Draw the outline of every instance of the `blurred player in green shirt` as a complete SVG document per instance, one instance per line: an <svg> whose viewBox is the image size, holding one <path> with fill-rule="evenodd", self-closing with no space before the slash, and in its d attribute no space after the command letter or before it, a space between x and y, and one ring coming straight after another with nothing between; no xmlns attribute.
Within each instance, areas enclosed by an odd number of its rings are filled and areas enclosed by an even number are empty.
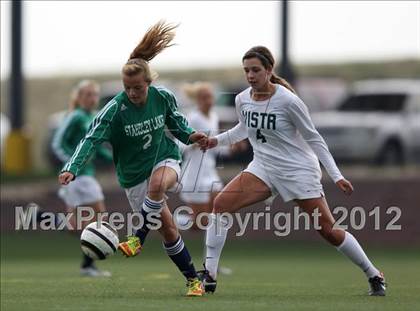
<svg viewBox="0 0 420 311"><path fill-rule="evenodd" d="M52 142L52 149L56 157L65 164L70 159L81 139L85 136L92 121L99 101L99 86L96 82L88 80L84 80L77 85L72 96L68 113L55 133ZM77 221L74 213L74 209L81 206L88 206L92 208L95 213L105 212L104 197L101 186L94 177L95 171L95 167L93 162L94 154L92 154L92 158L86 162L84 168L80 170L78 178L70 185L61 187L59 191L60 198L65 202L68 212L72 214L70 222L73 228L77 228ZM81 266L81 275L88 276L110 276L110 272L98 270L89 256L83 254L83 260ZM110 151L102 146L98 146L96 150L96 154L108 161L112 161L112 155ZM88 223L82 223L82 230Z"/></svg>

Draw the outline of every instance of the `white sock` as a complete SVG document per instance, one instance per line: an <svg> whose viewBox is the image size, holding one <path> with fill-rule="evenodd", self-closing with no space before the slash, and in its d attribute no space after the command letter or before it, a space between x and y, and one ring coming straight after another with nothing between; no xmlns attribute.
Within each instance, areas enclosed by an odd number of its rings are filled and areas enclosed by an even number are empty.
<svg viewBox="0 0 420 311"><path fill-rule="evenodd" d="M218 265L221 253L226 240L227 235L228 231L227 225L228 221L225 217L216 216L215 214L211 214L210 220L210 224L207 230L206 239L206 259L205 264L206 268L209 272L210 276L215 279L217 278L217 273Z"/></svg>
<svg viewBox="0 0 420 311"><path fill-rule="evenodd" d="M149 213L153 212L158 213L160 213L164 206L164 199L157 201L150 199L149 196L146 196L143 203L142 208L144 212Z"/></svg>
<svg viewBox="0 0 420 311"><path fill-rule="evenodd" d="M358 242L352 234L348 232L345 232L345 236L344 240L341 245L338 246L337 249L338 250L345 255L354 263L360 267L369 279L370 278L376 276L380 274L379 270L376 269L368 258L367 256Z"/></svg>

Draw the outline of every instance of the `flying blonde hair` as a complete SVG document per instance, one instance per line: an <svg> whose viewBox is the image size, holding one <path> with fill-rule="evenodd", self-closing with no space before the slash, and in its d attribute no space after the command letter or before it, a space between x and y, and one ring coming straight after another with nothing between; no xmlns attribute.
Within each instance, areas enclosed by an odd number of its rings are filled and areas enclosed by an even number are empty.
<svg viewBox="0 0 420 311"><path fill-rule="evenodd" d="M168 47L173 46L171 43L175 36L175 29L179 26L177 25L166 23L163 19L147 30L147 31L141 40L130 55L128 60L122 69L122 74L129 76L133 76L140 73L144 74L145 81L150 84L153 80L157 78L157 73L151 71L148 62L161 52Z"/></svg>

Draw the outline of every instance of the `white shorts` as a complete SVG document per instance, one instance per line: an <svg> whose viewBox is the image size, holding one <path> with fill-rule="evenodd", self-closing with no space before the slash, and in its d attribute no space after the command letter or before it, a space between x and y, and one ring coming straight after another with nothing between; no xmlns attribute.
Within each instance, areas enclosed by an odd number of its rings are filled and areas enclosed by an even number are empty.
<svg viewBox="0 0 420 311"><path fill-rule="evenodd" d="M323 197L324 193L322 185L320 181L321 179L321 172L314 171L314 175L303 175L283 176L277 173L277 175L275 170L264 167L260 162L253 160L244 171L251 173L263 181L271 190L273 196L279 194L285 202L291 201L295 199L307 199Z"/></svg>
<svg viewBox="0 0 420 311"><path fill-rule="evenodd" d="M147 193L149 179L148 179L137 185L130 188L125 188L126 195L132 210L136 212L140 212ZM169 167L175 170L177 174L178 181L180 177L180 161L172 159L166 159L156 164L153 169L152 172L163 166ZM174 187L168 190L170 191L175 191L179 188L179 184Z"/></svg>
<svg viewBox="0 0 420 311"><path fill-rule="evenodd" d="M99 201L103 201L104 197L101 186L94 177L87 175L78 176L78 177L67 185L60 188L58 192L58 196L63 200L68 207L76 207L91 204Z"/></svg>
<svg viewBox="0 0 420 311"><path fill-rule="evenodd" d="M202 177L196 178L188 178L191 176L182 176L182 189L180 193L180 197L183 201L187 203L198 204L204 204L209 202L210 200L211 193L218 192L222 190L224 185L217 173L216 170L210 170L199 175Z"/></svg>

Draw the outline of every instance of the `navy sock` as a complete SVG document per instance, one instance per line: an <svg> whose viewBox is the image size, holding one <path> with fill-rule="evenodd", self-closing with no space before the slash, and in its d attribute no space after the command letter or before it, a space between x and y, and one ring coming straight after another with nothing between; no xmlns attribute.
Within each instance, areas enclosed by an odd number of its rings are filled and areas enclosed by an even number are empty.
<svg viewBox="0 0 420 311"><path fill-rule="evenodd" d="M197 277L197 274L190 255L186 246L185 245L180 235L179 237L175 242L169 243L163 243L166 251L168 255L171 259L176 265L186 279L189 279Z"/></svg>
<svg viewBox="0 0 420 311"><path fill-rule="evenodd" d="M94 265L94 260L88 256L84 254L83 253L83 258L81 266L82 268L93 267Z"/></svg>
<svg viewBox="0 0 420 311"><path fill-rule="evenodd" d="M151 223L147 220L147 215L151 212L158 213L162 210L163 206L164 200L158 201L151 200L148 196L146 196L142 207L141 212L144 222L142 227L135 232L135 236L137 236L140 240L141 245L143 246L145 242L147 236L150 230L147 226L147 225Z"/></svg>
<svg viewBox="0 0 420 311"><path fill-rule="evenodd" d="M137 236L140 240L141 246L143 246L145 242L147 236L150 230L146 226L142 226L144 227L139 229L135 232L135 236Z"/></svg>

